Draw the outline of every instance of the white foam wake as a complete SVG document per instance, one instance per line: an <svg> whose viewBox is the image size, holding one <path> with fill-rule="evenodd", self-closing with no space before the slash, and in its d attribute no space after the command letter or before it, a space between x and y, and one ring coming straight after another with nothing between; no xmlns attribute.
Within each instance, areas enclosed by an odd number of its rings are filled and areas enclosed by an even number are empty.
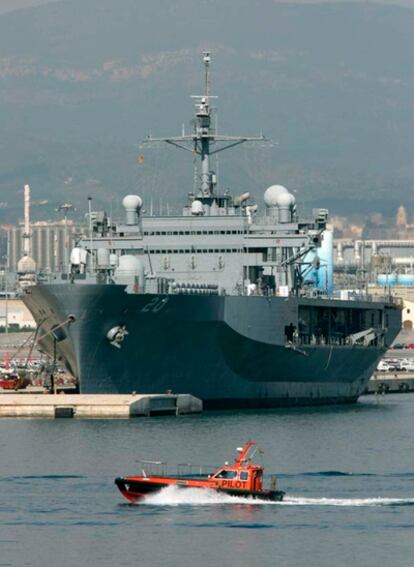
<svg viewBox="0 0 414 567"><path fill-rule="evenodd" d="M174 486L170 486L163 489L159 492L146 497L141 503L148 505L167 506L192 505L197 506L204 505L227 504L241 503L242 504L260 502L242 497L232 496L207 489L189 488L181 488Z"/></svg>
<svg viewBox="0 0 414 567"><path fill-rule="evenodd" d="M360 498L312 498L300 497L286 496L281 504L293 506L340 506L344 507L379 506L391 506L414 505L414 498L388 498L382 497Z"/></svg>
<svg viewBox="0 0 414 567"><path fill-rule="evenodd" d="M181 488L174 486L169 486L157 493L149 496L140 501L140 504L158 506L179 506L183 505L192 506L201 506L222 504L265 505L292 506L340 506L344 507L379 506L393 506L414 505L414 498L388 498L382 497L360 498L312 498L296 496L286 496L282 502L274 502L227 495L213 490L192 488Z"/></svg>

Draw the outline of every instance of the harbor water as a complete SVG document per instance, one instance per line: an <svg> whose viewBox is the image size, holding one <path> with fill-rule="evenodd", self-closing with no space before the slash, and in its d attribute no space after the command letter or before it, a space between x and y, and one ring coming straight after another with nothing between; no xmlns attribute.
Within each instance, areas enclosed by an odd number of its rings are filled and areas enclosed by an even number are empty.
<svg viewBox="0 0 414 567"><path fill-rule="evenodd" d="M146 565L251 567L255 565L297 567L385 566L404 567L411 565L414 554L414 393L389 396L364 396L357 405L251 412L206 413L197 416L149 418L129 420L0 420L0 567L42 567L48 565L105 567ZM284 503L260 503L202 491L168 488L139 505L129 505L122 497L113 483L114 477L139 472L138 459L165 460L171 463L221 464L234 457L236 447L249 438L256 439L265 450L264 461L266 474L278 473L278 487L287 492Z"/></svg>

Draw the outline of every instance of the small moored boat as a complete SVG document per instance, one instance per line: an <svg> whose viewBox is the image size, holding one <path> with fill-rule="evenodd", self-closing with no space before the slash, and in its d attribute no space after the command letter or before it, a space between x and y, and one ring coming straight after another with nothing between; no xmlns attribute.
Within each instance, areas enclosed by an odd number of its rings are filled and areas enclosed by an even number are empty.
<svg viewBox="0 0 414 567"><path fill-rule="evenodd" d="M276 489L276 476L271 477L270 488L263 488L263 466L252 462L258 448L254 441L247 441L243 447L237 449L238 454L232 464L225 463L222 467L217 468L212 474L204 474L201 467L197 467L197 473L192 472L185 474L181 472L174 476L153 472L143 467L141 476L121 477L115 479L115 483L125 498L134 503L144 497L157 492L168 486L176 486L180 488L193 488L208 489L234 496L271 501L281 501L286 493ZM163 463L147 462L145 463L161 467ZM193 471L196 469L191 465Z"/></svg>

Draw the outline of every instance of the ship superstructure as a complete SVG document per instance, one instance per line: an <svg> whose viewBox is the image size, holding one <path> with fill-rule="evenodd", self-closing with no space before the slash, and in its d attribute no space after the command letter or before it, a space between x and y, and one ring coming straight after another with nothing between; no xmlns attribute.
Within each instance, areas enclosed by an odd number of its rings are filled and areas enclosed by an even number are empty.
<svg viewBox="0 0 414 567"><path fill-rule="evenodd" d="M332 235L327 226L328 215L326 209L317 209L308 220L299 217L294 196L282 185L273 185L264 192L264 209L243 189L235 198L228 191L221 193L210 165L210 155L249 141L263 140L263 136L253 137L221 136L213 128L210 89L210 53L204 53L205 95L195 97L195 113L192 132L178 137L146 139L146 143L167 143L192 152L200 158L195 183L180 216L147 216L142 199L135 194L124 197L125 220L117 224L104 213L88 211L89 230L72 251L69 271L53 277L53 281L30 287L24 299L44 332L43 347L60 358L78 379L82 392L150 392L171 390L191 393L203 399L207 407L246 407L355 401L364 388L374 366L400 329L400 308L389 301L372 301L362 296L348 302L328 295L332 287Z"/></svg>

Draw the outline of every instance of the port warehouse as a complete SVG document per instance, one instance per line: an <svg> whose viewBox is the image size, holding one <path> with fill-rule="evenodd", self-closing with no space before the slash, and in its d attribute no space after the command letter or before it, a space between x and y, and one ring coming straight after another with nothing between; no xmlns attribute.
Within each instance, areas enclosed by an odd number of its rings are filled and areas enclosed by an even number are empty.
<svg viewBox="0 0 414 567"><path fill-rule="evenodd" d="M33 330L36 328L36 324L30 312L20 299L11 297L6 298L4 294L0 296L0 331L5 331L6 329L11 332L21 330Z"/></svg>

